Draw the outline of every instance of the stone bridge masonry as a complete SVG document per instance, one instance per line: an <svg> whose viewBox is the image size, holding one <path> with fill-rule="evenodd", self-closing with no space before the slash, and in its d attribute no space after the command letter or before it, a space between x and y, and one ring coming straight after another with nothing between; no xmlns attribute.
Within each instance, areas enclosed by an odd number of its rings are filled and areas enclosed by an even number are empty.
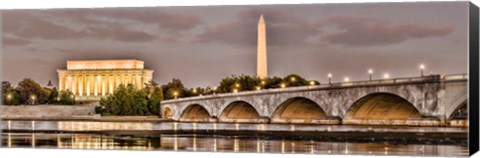
<svg viewBox="0 0 480 158"><path fill-rule="evenodd" d="M386 125L450 126L467 126L468 122L466 118L458 117L467 111L467 86L468 75L450 75L444 76L432 75L430 76L366 81L346 82L308 86L261 90L185 98L163 101L160 106L162 117L185 122L231 122L254 123L290 123L313 124L353 124Z"/></svg>

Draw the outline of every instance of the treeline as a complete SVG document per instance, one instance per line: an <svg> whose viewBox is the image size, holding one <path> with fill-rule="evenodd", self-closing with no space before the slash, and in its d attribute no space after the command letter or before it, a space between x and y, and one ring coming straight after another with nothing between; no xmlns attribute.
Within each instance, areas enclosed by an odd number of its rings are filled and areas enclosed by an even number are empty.
<svg viewBox="0 0 480 158"><path fill-rule="evenodd" d="M178 79L174 79L170 82L166 84L161 86L165 96L165 100L177 98L182 98L194 96L206 95L226 93L230 93L246 91L250 91L266 89L270 89L292 87L304 86L315 85L321 84L315 80L308 80L300 76L295 74L291 74L282 78L280 77L274 77L260 78L255 76L243 75L243 74L238 76L234 75L225 78L220 81L218 87L209 87L203 88L199 87L195 88L185 88L181 81Z"/></svg>
<svg viewBox="0 0 480 158"><path fill-rule="evenodd" d="M100 99L100 105L102 106L96 108L96 113L99 113L104 116L112 115L121 116L133 116L158 115L160 110L159 107L160 102L163 100L163 93L161 88L157 87L155 83L151 81L150 83L146 84L144 88L140 89L136 88L131 84L125 85L119 85L112 95L111 93L108 97Z"/></svg>
<svg viewBox="0 0 480 158"><path fill-rule="evenodd" d="M55 88L42 87L42 86L33 80L29 78L24 78L15 88L11 83L7 81L2 81L2 105L29 105L48 104L52 104L71 105L75 104L75 99L74 95L70 92L64 91L59 91Z"/></svg>

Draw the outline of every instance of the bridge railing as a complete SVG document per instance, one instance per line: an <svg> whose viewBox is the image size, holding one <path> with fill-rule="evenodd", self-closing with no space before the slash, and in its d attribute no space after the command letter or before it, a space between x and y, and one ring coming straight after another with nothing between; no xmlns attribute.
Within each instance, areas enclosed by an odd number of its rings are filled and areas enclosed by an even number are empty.
<svg viewBox="0 0 480 158"><path fill-rule="evenodd" d="M270 93L287 92L302 91L316 89L323 89L345 87L366 86L396 84L408 83L417 82L438 82L443 78L439 75L430 75L428 76L409 77L401 78L387 79L383 79L367 81L338 82L329 84L312 85L295 87L291 87L272 89L267 89L251 91L247 91L232 93L228 93L208 95L194 97L182 98L170 100L166 100L161 103L165 104L173 102L177 102L195 100L199 100L217 98L227 97L231 96L248 95L252 95ZM450 75L443 77L448 79L457 78L465 78L467 75L462 74L460 75Z"/></svg>
<svg viewBox="0 0 480 158"><path fill-rule="evenodd" d="M447 75L443 76L443 78L442 79L446 81L461 80L467 80L468 78L468 74L450 74L452 75Z"/></svg>
<svg viewBox="0 0 480 158"><path fill-rule="evenodd" d="M410 77L400 78L388 79L384 79L365 81L360 81L344 82L334 83L334 85L349 86L364 86L371 85L390 84L395 84L406 83L417 82L436 81L440 80L440 75L432 75L428 76Z"/></svg>

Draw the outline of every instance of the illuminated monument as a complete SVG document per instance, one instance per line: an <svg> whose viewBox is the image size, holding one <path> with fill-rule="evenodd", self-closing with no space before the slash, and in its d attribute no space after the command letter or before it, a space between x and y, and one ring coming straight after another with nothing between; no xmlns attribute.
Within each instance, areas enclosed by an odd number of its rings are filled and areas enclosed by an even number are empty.
<svg viewBox="0 0 480 158"><path fill-rule="evenodd" d="M113 93L118 85L122 84L124 85L131 84L138 88L143 88L144 84L149 82L152 78L153 70L144 69L144 62L137 60L86 60L82 61L67 61L67 70L57 70L59 79L59 90L67 90L72 92L76 96L76 100L83 101L92 100L98 100L102 97Z"/></svg>
<svg viewBox="0 0 480 158"><path fill-rule="evenodd" d="M263 78L268 77L267 68L267 53L266 34L266 26L263 15L261 15L258 23L257 46L257 76L261 78Z"/></svg>

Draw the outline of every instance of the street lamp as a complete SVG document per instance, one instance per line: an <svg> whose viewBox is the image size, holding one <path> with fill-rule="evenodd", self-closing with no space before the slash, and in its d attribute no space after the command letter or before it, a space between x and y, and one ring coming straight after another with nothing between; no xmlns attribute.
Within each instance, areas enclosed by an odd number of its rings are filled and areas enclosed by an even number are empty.
<svg viewBox="0 0 480 158"><path fill-rule="evenodd" d="M264 81L263 79L261 82L262 85L265 85L266 83L265 79Z"/></svg>
<svg viewBox="0 0 480 158"><path fill-rule="evenodd" d="M347 77L345 77L344 80L345 82L349 82L351 80Z"/></svg>
<svg viewBox="0 0 480 158"><path fill-rule="evenodd" d="M373 70L371 69L368 70L369 75L369 79L371 82L372 78Z"/></svg>
<svg viewBox="0 0 480 158"><path fill-rule="evenodd" d="M32 105L36 104L35 103L36 97L35 95L31 95L30 97L32 101Z"/></svg>
<svg viewBox="0 0 480 158"><path fill-rule="evenodd" d="M313 85L311 86L315 85L315 81L310 81L310 85Z"/></svg>
<svg viewBox="0 0 480 158"><path fill-rule="evenodd" d="M178 93L176 90L173 94L175 99L177 99Z"/></svg>
<svg viewBox="0 0 480 158"><path fill-rule="evenodd" d="M12 95L11 94L7 94L7 98L8 104L11 104Z"/></svg>
<svg viewBox="0 0 480 158"><path fill-rule="evenodd" d="M256 90L261 90L261 87L260 86L256 86Z"/></svg>
<svg viewBox="0 0 480 158"><path fill-rule="evenodd" d="M234 89L233 92L236 93L238 92L238 89Z"/></svg>
<svg viewBox="0 0 480 158"><path fill-rule="evenodd" d="M421 64L419 67L420 69L420 73L423 78L424 74L425 65Z"/></svg>
<svg viewBox="0 0 480 158"><path fill-rule="evenodd" d="M290 81L291 80L293 82L297 81L296 80L296 78L295 77L291 77Z"/></svg>
<svg viewBox="0 0 480 158"><path fill-rule="evenodd" d="M194 89L191 91L195 94L198 92L196 91L198 90Z"/></svg>
<svg viewBox="0 0 480 158"><path fill-rule="evenodd" d="M235 87L239 88L241 86L239 85L241 84L237 83L236 82Z"/></svg>
<svg viewBox="0 0 480 158"><path fill-rule="evenodd" d="M384 79L389 79L390 77L391 76L387 73L386 72L383 76Z"/></svg>
<svg viewBox="0 0 480 158"><path fill-rule="evenodd" d="M285 88L286 86L286 84L285 83L281 83L280 87L281 85L281 88Z"/></svg>
<svg viewBox="0 0 480 158"><path fill-rule="evenodd" d="M328 75L328 81L330 85L331 83L332 74L330 72Z"/></svg>

